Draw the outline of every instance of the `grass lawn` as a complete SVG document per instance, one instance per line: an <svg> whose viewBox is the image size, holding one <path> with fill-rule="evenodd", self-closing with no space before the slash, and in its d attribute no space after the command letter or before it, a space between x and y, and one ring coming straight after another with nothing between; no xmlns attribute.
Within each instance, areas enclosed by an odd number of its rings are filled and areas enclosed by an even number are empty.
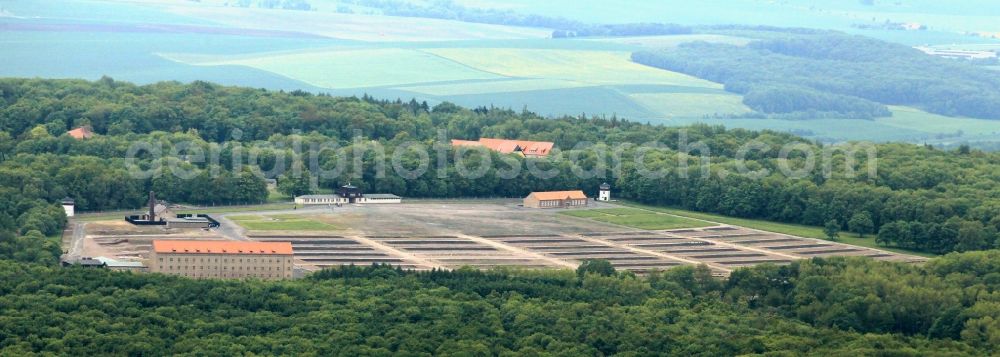
<svg viewBox="0 0 1000 357"><path fill-rule="evenodd" d="M71 219L80 222L109 221L108 220L124 219L126 215L134 214L137 211L119 211L121 212L109 213L87 214L79 214Z"/></svg>
<svg viewBox="0 0 1000 357"><path fill-rule="evenodd" d="M293 199L289 196L282 193L276 190L269 190L267 201L269 203L274 203L291 202Z"/></svg>
<svg viewBox="0 0 1000 357"><path fill-rule="evenodd" d="M249 230L260 231L276 230L289 231L319 231L338 230L336 226L313 220L308 216L288 214L282 215L271 215L267 216L255 215L230 216L229 218L241 226Z"/></svg>
<svg viewBox="0 0 1000 357"><path fill-rule="evenodd" d="M269 204L246 206L225 206L206 208L189 209L177 211L176 213L181 214L185 213L190 214L196 213L201 214L222 213L245 212L279 210L291 209L295 207L295 205L290 203L278 203L274 204Z"/></svg>
<svg viewBox="0 0 1000 357"><path fill-rule="evenodd" d="M614 208L608 209L574 210L559 213L566 215L636 228L651 230L658 230L701 227L713 225L711 223L657 213L646 210L631 208Z"/></svg>
<svg viewBox="0 0 1000 357"><path fill-rule="evenodd" d="M625 202L625 206L642 208L647 210L666 213L695 219L709 221L767 231L809 238L827 239L822 227L818 227L794 224L731 217L714 214L690 211L673 208L651 206L629 202ZM857 246L880 249L903 254L908 254L926 257L935 257L935 254L914 251L903 249L882 247L876 244L873 235L865 238L858 238L856 233L846 232L841 232L838 242Z"/></svg>
<svg viewBox="0 0 1000 357"><path fill-rule="evenodd" d="M245 212L291 209L296 205L289 203L268 203L270 204L242 206L224 206L205 208L200 208L186 209L175 211L178 214L201 214L222 213ZM92 213L80 213L72 219L77 221L84 222L104 221L122 219L127 215L135 214L145 212L147 208L139 208L132 210L125 210L112 212Z"/></svg>
<svg viewBox="0 0 1000 357"><path fill-rule="evenodd" d="M249 230L260 231L274 230L291 231L318 231L335 230L334 226L319 222L308 220L291 220L287 221L241 221L237 223Z"/></svg>

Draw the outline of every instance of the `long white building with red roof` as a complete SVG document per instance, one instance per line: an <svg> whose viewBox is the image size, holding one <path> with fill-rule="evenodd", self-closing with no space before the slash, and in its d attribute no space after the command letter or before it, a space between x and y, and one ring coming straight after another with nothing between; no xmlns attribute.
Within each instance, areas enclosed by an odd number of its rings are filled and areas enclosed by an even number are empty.
<svg viewBox="0 0 1000 357"><path fill-rule="evenodd" d="M253 242L190 240L154 240L152 244L148 267L150 272L197 278L215 278L230 279L253 278L269 280L286 279L292 278L294 264L292 246L290 242Z"/></svg>

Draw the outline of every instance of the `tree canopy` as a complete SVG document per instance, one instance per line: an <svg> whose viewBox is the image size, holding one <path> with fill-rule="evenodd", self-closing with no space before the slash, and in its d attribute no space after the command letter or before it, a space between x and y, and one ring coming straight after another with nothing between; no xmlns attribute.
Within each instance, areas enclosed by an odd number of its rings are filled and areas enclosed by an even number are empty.
<svg viewBox="0 0 1000 357"><path fill-rule="evenodd" d="M53 268L0 261L0 355L43 353L70 355L131 354L386 355L642 355L706 355L780 354L799 355L891 354L902 355L985 355L997 352L997 293L1000 256L993 252L948 256L921 267L859 259L811 260L784 267L766 266L737 270L727 282L712 278L705 267L681 267L647 277L589 274L579 277L571 271L482 271L472 270L408 272L384 266L342 268L322 271L302 280L277 282L202 280L81 268Z"/></svg>

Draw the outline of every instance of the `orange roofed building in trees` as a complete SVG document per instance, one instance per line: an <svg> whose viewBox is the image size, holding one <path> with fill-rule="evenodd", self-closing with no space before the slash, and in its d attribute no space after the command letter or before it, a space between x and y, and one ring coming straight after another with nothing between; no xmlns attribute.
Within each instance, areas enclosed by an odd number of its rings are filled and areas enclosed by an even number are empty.
<svg viewBox="0 0 1000 357"><path fill-rule="evenodd" d="M88 139L94 136L94 134L89 127L83 126L84 127L79 127L72 130L67 131L66 135L67 133L71 137L78 140L83 139Z"/></svg>
<svg viewBox="0 0 1000 357"><path fill-rule="evenodd" d="M552 142L541 142L521 140L515 140L488 138L481 138L477 141L461 140L451 140L452 146L457 147L463 146L470 147L484 147L490 150L505 154L518 154L527 157L539 158L549 155L554 145Z"/></svg>
<svg viewBox="0 0 1000 357"><path fill-rule="evenodd" d="M177 240L153 240L148 267L151 272L195 278L226 278L230 279L253 278L268 280L287 279L292 278L293 270L293 252L290 242L256 242Z"/></svg>

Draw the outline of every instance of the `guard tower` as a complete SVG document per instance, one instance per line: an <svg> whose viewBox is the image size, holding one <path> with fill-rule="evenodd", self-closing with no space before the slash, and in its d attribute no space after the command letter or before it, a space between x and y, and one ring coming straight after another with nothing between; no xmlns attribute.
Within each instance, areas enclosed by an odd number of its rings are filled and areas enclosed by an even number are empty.
<svg viewBox="0 0 1000 357"><path fill-rule="evenodd" d="M600 201L604 201L606 202L611 200L611 186L607 183L605 182L599 186L599 193L598 200Z"/></svg>
<svg viewBox="0 0 1000 357"><path fill-rule="evenodd" d="M341 197L348 200L349 203L358 203L359 199L363 197L361 189L348 183L348 184L343 186L339 188L337 194Z"/></svg>
<svg viewBox="0 0 1000 357"><path fill-rule="evenodd" d="M75 213L75 201L71 198L67 197L63 199L62 199L61 203L67 217L73 217Z"/></svg>

